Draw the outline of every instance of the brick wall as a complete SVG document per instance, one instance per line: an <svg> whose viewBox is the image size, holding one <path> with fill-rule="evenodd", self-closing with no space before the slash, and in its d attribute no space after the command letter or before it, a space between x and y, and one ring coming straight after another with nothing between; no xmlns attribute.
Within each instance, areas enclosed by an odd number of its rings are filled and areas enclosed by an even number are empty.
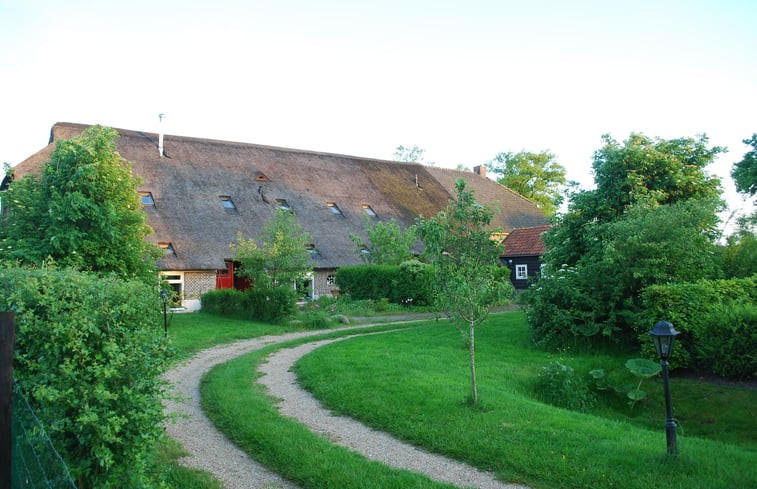
<svg viewBox="0 0 757 489"><path fill-rule="evenodd" d="M314 294L316 298L323 295L332 295L332 291L339 290L333 280L336 273L336 269L329 269L327 270L315 270L313 275L314 287Z"/></svg>
<svg viewBox="0 0 757 489"><path fill-rule="evenodd" d="M215 271L188 271L184 273L184 299L199 299L201 294L211 290L215 289L216 282Z"/></svg>

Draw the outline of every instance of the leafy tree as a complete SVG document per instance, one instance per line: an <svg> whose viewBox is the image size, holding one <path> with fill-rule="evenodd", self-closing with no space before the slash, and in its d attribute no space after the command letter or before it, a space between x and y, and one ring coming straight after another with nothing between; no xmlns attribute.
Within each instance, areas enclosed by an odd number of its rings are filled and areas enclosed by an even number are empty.
<svg viewBox="0 0 757 489"><path fill-rule="evenodd" d="M738 192L745 193L754 196L757 192L757 132L751 138L743 140L744 144L750 145L753 148L745 154L742 160L734 164L731 174L735 182Z"/></svg>
<svg viewBox="0 0 757 489"><path fill-rule="evenodd" d="M486 166L491 172L501 175L498 182L532 201L548 216L553 216L562 200L561 188L566 184L566 169L556 161L556 156L546 151L537 153L522 151L518 153L503 152L496 155Z"/></svg>
<svg viewBox="0 0 757 489"><path fill-rule="evenodd" d="M401 145L396 147L393 157L396 161L422 164L430 166L435 166L435 162L432 161L428 162L424 160L424 156L425 150L415 145L408 147Z"/></svg>
<svg viewBox="0 0 757 489"><path fill-rule="evenodd" d="M738 232L728 237L725 245L719 248L719 255L724 275L726 279L748 277L757 274L757 237L754 232L744 228Z"/></svg>
<svg viewBox="0 0 757 489"><path fill-rule="evenodd" d="M369 242L364 242L360 236L351 233L350 238L357 246L356 252L364 263L386 265L398 265L413 257L412 247L416 239L415 226L411 226L403 231L394 218L388 222L374 221L366 215L365 222L365 230Z"/></svg>
<svg viewBox="0 0 757 489"><path fill-rule="evenodd" d="M493 210L476 202L472 191L466 189L466 182L461 179L456 182L457 199L449 203L446 209L427 220L420 218L417 223L418 233L425 246L425 254L433 263L436 269L436 287L435 300L438 307L447 312L460 332L466 337L468 343L473 405L478 403L475 361L475 328L488 317L490 306L501 302L503 297L511 295L513 290L509 280L503 278L497 265L503 248L490 237L495 230L489 228L493 215Z"/></svg>
<svg viewBox="0 0 757 489"><path fill-rule="evenodd" d="M80 136L58 142L49 162L43 166L40 177L29 175L10 184L4 202L8 210L0 227L0 258L25 264L40 265L50 258L60 265L98 273L114 273L125 278L138 278L151 282L155 280L155 260L161 256L159 248L145 241L145 236L153 231L148 226L136 188L142 182L132 175L131 164L116 152L117 130L95 126L85 130Z"/></svg>
<svg viewBox="0 0 757 489"><path fill-rule="evenodd" d="M652 139L640 134L632 133L622 146L607 135L603 136L604 146L595 153L593 167L597 189L574 192L570 197L568 212L557 220L557 225L546 235L547 253L545 257L546 262L556 267L566 264L572 267L601 237L597 233L596 227L619 218L631 205L640 204L650 207L695 199L714 213L722 208L720 180L707 174L704 169L724 149L719 147L708 148L706 136L670 140Z"/></svg>
<svg viewBox="0 0 757 489"><path fill-rule="evenodd" d="M716 236L717 212L722 206L718 179L705 174L704 169L723 148L708 148L705 135L695 139L653 140L639 134L633 134L621 145L605 135L605 145L594 154L595 189L573 193L567 213L556 220L556 224L545 236L545 275L526 296L530 304L529 319L537 342L558 346L582 337L601 337L626 340L634 339L633 323L640 306L640 293L652 284L692 280L713 276L716 272L712 258Z"/></svg>
<svg viewBox="0 0 757 489"><path fill-rule="evenodd" d="M235 257L242 265L241 274L251 279L254 287L273 288L280 286L289 287L306 279L307 275L311 270L309 266L309 254L307 248L310 242L310 237L308 233L303 232L293 213L278 209L276 213L265 225L259 238L262 246L258 247L254 239L246 239L239 233L236 242L229 245Z"/></svg>

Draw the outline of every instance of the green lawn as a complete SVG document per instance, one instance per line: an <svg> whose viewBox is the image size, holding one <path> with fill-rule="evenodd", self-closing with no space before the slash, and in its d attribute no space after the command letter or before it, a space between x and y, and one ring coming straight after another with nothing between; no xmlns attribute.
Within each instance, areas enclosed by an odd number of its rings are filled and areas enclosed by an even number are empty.
<svg viewBox="0 0 757 489"><path fill-rule="evenodd" d="M757 391L673 378L672 389L674 408L684 428L679 430L679 456L676 460L665 455L664 408L659 380L644 381L650 398L631 409L621 398L603 400L587 415L546 406L534 399L532 389L540 368L558 359L582 373L603 366L617 380L626 374L622 363L633 354L547 353L530 347L522 313L497 314L477 331L480 408L470 408L467 352L458 333L445 322L430 321L408 329L328 345L305 357L296 368L303 382L336 411L349 414L398 437L495 472L504 481L525 483L540 488L757 487L757 423L753 418ZM203 407L220 429L255 458L305 487L422 488L448 487L418 475L387 468L329 443L295 422L278 416L268 396L247 380L267 354L281 346L272 346L215 368L202 382ZM195 314L174 317L170 331L183 357L215 343L292 330L281 327ZM336 337L344 332L323 332Z"/></svg>
<svg viewBox="0 0 757 489"><path fill-rule="evenodd" d="M466 351L459 335L450 326L438 324L376 336L364 337L323 347L302 359L297 368L301 381L330 407L418 445L494 472L503 480L547 488L594 487L598 488L701 487L714 488L757 487L757 422L754 418L757 390L717 386L689 380L673 379L671 387L676 417L683 422L684 434L679 430L679 456L676 460L665 455L664 412L660 381L646 381L650 399L631 408L624 402L608 398L587 415L559 409L534 401L533 386L540 368L558 359L583 373L597 366L619 372L628 356L613 354L550 354L529 347L529 332L522 312L496 315L478 330L477 364L481 407L474 409L468 405L469 377Z"/></svg>
<svg viewBox="0 0 757 489"><path fill-rule="evenodd" d="M268 335L279 335L298 330L297 328L238 319L231 319L200 312L175 314L170 317L168 333L180 359L186 358L199 351L221 344Z"/></svg>

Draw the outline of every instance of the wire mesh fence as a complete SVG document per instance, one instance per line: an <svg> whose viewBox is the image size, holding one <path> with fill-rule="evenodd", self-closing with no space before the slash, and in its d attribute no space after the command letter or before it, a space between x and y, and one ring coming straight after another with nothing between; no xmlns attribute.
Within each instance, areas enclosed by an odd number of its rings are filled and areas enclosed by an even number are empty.
<svg viewBox="0 0 757 489"><path fill-rule="evenodd" d="M14 379L13 386L12 419L12 451L11 484L12 489L76 489L66 464L53 445L46 433L44 427L30 406L19 384Z"/></svg>

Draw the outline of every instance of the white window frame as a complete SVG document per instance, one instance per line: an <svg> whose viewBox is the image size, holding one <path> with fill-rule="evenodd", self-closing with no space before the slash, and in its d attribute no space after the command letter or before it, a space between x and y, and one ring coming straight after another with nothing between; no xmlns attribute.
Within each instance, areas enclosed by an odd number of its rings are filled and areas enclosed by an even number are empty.
<svg viewBox="0 0 757 489"><path fill-rule="evenodd" d="M516 264L515 267L515 276L516 280L527 280L528 278L528 268L526 264Z"/></svg>
<svg viewBox="0 0 757 489"><path fill-rule="evenodd" d="M184 276L184 272L176 271L160 271L159 274L162 282L164 280L169 284L173 286L178 284L179 299L182 301L184 300L185 286Z"/></svg>

